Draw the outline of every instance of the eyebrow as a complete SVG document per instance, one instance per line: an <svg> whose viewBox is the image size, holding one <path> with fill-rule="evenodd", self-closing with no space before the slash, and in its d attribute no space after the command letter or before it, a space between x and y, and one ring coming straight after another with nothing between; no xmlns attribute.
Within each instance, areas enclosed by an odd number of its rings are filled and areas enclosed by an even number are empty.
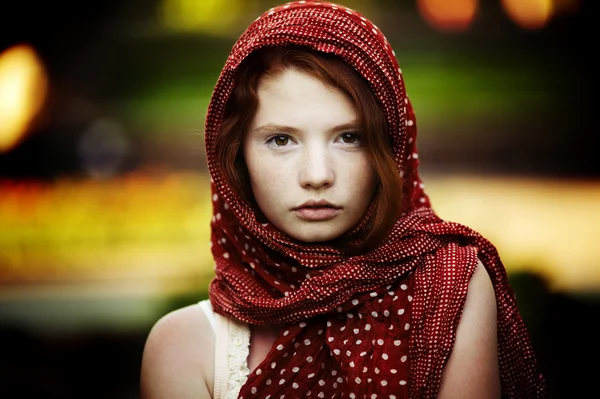
<svg viewBox="0 0 600 399"><path fill-rule="evenodd" d="M253 128L253 132L266 132L273 131L287 133L296 133L302 130L291 126L287 126L274 123L267 123L269 124L262 125L254 129ZM339 125L335 126L327 131L330 132L334 132L346 130L351 130L359 128L359 123L355 121L352 122L346 123Z"/></svg>

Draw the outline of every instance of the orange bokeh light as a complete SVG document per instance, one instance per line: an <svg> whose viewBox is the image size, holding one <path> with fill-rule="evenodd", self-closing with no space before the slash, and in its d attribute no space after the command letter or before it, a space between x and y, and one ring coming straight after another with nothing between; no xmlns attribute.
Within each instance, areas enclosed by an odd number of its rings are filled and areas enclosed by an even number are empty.
<svg viewBox="0 0 600 399"><path fill-rule="evenodd" d="M549 21L553 13L554 4L553 0L502 0L501 2L504 10L515 23L522 28L532 30L542 29Z"/></svg>
<svg viewBox="0 0 600 399"><path fill-rule="evenodd" d="M439 30L446 31L465 31L470 27L478 10L479 6L478 0L417 0L417 5L420 12L424 19L433 27Z"/></svg>

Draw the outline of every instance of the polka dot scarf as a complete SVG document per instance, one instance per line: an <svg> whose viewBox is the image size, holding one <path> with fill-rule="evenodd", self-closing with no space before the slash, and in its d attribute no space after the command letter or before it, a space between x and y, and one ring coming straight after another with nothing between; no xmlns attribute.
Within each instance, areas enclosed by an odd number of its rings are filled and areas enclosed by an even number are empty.
<svg viewBox="0 0 600 399"><path fill-rule="evenodd" d="M296 1L271 9L255 20L235 43L218 80L209 105L205 128L205 142L213 198L212 245L216 275L210 286L210 300L218 313L255 325L283 325L281 331L265 360L251 372L238 397L285 398L309 397L324 398L434 398L439 390L442 368L450 353L466 296L468 282L479 260L485 265L494 285L498 304L498 331L499 361L503 395L512 398L543 398L544 380L536 369L536 361L503 266L493 245L469 227L440 220L433 211L418 174L417 131L413 109L406 94L402 74L391 46L377 26L353 10L332 3ZM229 185L215 155L215 140L239 65L252 52L263 47L299 45L339 56L352 66L369 82L385 113L398 172L404 179L403 213L381 245L368 253L349 256L328 245L308 245L293 240L268 223L261 223L249 203L239 197ZM363 222L351 233L360 241Z"/></svg>

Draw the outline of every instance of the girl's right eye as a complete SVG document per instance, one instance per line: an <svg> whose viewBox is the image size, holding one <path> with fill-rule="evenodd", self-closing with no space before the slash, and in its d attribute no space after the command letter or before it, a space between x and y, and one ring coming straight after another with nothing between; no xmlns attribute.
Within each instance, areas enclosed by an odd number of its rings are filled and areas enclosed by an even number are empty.
<svg viewBox="0 0 600 399"><path fill-rule="evenodd" d="M271 137L267 139L267 143L269 144L273 144L278 147L280 147L285 146L289 144L290 139L288 136L284 135L277 135Z"/></svg>

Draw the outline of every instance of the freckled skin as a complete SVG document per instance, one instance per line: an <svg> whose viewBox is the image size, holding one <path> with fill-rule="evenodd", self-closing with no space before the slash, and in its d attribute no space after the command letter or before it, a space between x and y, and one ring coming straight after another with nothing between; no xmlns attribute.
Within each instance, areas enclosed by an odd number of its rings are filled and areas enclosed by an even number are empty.
<svg viewBox="0 0 600 399"><path fill-rule="evenodd" d="M259 105L252 124L244 139L243 151L250 177L252 190L260 210L279 229L293 238L306 242L321 242L335 239L353 227L361 218L369 205L374 193L376 182L375 174L357 128L358 115L351 101L338 89L325 85L319 80L307 74L293 70L287 70L280 75L264 78L258 89ZM325 200L337 207L335 211L326 207L318 212L311 208L303 214L295 208L310 200ZM306 214L316 215L316 220L307 220Z"/></svg>

